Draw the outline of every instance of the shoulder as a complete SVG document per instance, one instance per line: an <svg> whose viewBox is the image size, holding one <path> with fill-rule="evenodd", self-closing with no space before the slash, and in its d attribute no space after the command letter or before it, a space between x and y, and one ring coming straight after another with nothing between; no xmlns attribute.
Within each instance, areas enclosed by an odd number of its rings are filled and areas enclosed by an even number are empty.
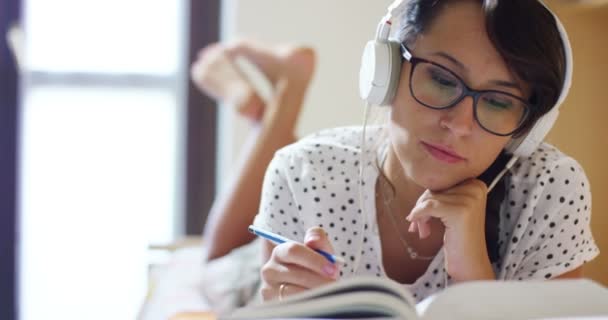
<svg viewBox="0 0 608 320"><path fill-rule="evenodd" d="M282 161L282 166L293 167L312 166L316 167L323 166L329 168L342 167L349 164L355 167L358 165L361 151L361 146L363 130L362 126L350 126L348 127L340 127L322 130L304 137L298 141L281 149L276 152L275 157ZM366 127L366 143L364 147L367 150L373 149L377 146L379 134L381 130L379 127Z"/></svg>
<svg viewBox="0 0 608 320"><path fill-rule="evenodd" d="M594 242L590 227L591 209L591 193L588 179L582 167L576 160L549 144L544 143L529 157L521 160L512 168L507 194L501 210L500 233L503 256L503 269L500 277L504 279L547 279L568 272L593 258L598 252Z"/></svg>
<svg viewBox="0 0 608 320"><path fill-rule="evenodd" d="M577 160L565 154L555 147L547 143L542 143L532 155L524 159L520 159L511 171L511 180L521 187L537 185L543 187L548 186L564 188L571 188L576 181L587 180L584 170Z"/></svg>
<svg viewBox="0 0 608 320"><path fill-rule="evenodd" d="M550 220L555 215L565 215L567 220L568 215L561 211L565 210L569 212L573 210L577 213L581 213L590 209L591 197L589 182L584 170L577 160L565 154L550 144L544 143L529 157L521 160L511 169L510 185L508 197L511 209L523 209L524 214L528 210L532 210L534 216L542 216L544 220ZM513 213L519 210L508 210Z"/></svg>
<svg viewBox="0 0 608 320"><path fill-rule="evenodd" d="M304 137L298 141L280 150L279 153L297 154L315 150L319 148L345 148L359 152L363 130L361 126L349 126L347 127L340 127L325 129L311 134ZM366 128L366 133L372 135L378 131L377 127Z"/></svg>

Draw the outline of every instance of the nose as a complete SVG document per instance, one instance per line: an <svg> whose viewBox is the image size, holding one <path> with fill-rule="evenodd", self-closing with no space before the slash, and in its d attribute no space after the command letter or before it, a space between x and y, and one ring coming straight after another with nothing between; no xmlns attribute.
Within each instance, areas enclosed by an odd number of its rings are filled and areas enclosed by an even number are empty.
<svg viewBox="0 0 608 320"><path fill-rule="evenodd" d="M445 112L440 119L440 127L448 129L458 136L466 136L470 135L473 129L475 121L474 116L474 98L469 96L463 99L457 104L446 110L442 110Z"/></svg>

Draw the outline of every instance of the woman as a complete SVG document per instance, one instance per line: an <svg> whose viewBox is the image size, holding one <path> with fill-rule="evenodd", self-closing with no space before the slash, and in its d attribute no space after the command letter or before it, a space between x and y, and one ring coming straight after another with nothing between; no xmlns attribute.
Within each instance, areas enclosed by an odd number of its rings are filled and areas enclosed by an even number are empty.
<svg viewBox="0 0 608 320"><path fill-rule="evenodd" d="M590 193L587 178L577 162L548 144L543 144L529 157L520 160L488 195L488 186L509 159L503 150L511 140L525 134L536 121L556 104L564 88L566 64L563 42L551 13L540 2L525 0L491 1L412 0L404 3L401 15L395 18L403 25L397 36L404 56L397 92L390 108L390 119L386 125L367 128L366 149L361 151L362 128L331 129L306 138L277 152L266 172L260 208L254 224L304 243L265 244L261 292L265 300L280 298L356 274L372 274L389 277L409 287L418 300L457 282L486 279L550 279L582 276L582 265L599 254L590 231ZM312 249L321 249L346 258L345 265L332 264ZM359 168L363 171L359 194Z"/></svg>

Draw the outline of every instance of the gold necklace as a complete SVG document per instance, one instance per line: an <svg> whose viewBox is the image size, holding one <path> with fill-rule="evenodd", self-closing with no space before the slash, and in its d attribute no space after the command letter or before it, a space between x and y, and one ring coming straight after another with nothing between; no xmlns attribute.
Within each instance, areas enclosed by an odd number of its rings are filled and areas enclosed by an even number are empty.
<svg viewBox="0 0 608 320"><path fill-rule="evenodd" d="M387 178L380 174L381 186L381 190L384 206L385 211L387 211L387 215L389 218L402 244L406 250L412 260L430 260L434 259L435 255L431 256L424 256L420 255L410 246L402 235L395 218L393 215L390 204L395 195L389 200L385 191L388 186Z"/></svg>

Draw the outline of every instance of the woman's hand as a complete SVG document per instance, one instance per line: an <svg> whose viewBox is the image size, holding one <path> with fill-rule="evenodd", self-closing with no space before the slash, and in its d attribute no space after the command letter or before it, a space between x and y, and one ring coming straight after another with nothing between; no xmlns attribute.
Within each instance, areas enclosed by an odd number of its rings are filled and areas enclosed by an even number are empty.
<svg viewBox="0 0 608 320"><path fill-rule="evenodd" d="M307 230L305 237L304 244L294 243L296 242L284 243L276 246L272 249L272 253L266 264L261 269L262 282L261 292L264 300L281 299L296 293L330 283L337 279L339 272L339 266L328 261L325 257L313 250L319 249L333 254L333 249L323 229L315 227Z"/></svg>
<svg viewBox="0 0 608 320"><path fill-rule="evenodd" d="M445 227L444 240L445 261L448 274L457 281L488 279L494 279L495 277L487 252L485 233L485 224L487 189L485 183L477 179L470 179L448 189L434 192L429 190L425 191L418 200L414 208L406 219L411 222L409 232L418 232L421 238L430 236L429 219L434 218L440 219Z"/></svg>

